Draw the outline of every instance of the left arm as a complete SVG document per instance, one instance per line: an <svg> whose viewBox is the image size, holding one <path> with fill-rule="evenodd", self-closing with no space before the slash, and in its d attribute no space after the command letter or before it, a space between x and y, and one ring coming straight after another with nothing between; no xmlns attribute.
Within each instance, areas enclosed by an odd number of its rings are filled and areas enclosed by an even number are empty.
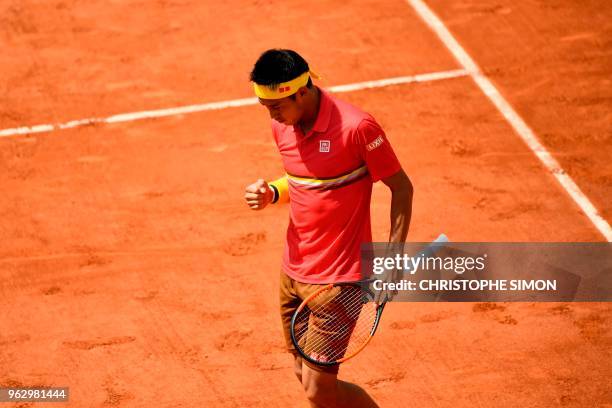
<svg viewBox="0 0 612 408"><path fill-rule="evenodd" d="M406 239L411 219L413 194L413 185L402 168L400 171L389 177L382 179L383 183L388 186L392 193L390 217L391 227L389 237L389 242L394 243L404 243Z"/></svg>
<svg viewBox="0 0 612 408"><path fill-rule="evenodd" d="M383 131L373 118L367 118L362 121L358 127L356 134L357 138L356 143L359 146L361 157L365 162L373 182L380 180L391 190L392 195L390 217L391 225L387 250L389 254L402 253L411 220L413 192L413 187L408 177L401 167L401 165ZM378 304L390 300L398 292L395 290L376 291L375 299ZM388 282L398 282L402 275L400 270L393 270L383 279Z"/></svg>
<svg viewBox="0 0 612 408"><path fill-rule="evenodd" d="M373 182L380 180L389 187L392 193L391 212L391 226L389 238L389 242L403 244L406 239L411 219L412 207L413 187L408 177L404 171L381 127L373 118L369 117L360 122L355 133L355 143L359 149L360 156L365 162Z"/></svg>

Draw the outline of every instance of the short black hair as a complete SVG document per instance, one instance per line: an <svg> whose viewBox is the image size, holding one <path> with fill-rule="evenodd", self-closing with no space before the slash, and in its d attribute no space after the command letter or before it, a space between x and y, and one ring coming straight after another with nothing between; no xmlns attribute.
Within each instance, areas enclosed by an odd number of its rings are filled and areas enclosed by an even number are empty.
<svg viewBox="0 0 612 408"><path fill-rule="evenodd" d="M262 54L256 62L250 74L250 80L260 85L264 85L269 86L273 89L280 84L291 80L309 71L309 66L305 59L296 52L288 49L269 49ZM309 79L307 86L311 87L313 82Z"/></svg>

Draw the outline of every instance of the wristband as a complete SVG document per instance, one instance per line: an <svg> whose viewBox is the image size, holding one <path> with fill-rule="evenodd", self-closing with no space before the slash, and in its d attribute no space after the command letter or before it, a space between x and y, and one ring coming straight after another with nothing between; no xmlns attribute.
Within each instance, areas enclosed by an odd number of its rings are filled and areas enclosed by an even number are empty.
<svg viewBox="0 0 612 408"><path fill-rule="evenodd" d="M274 197L272 203L283 202L289 202L289 190L287 177L284 176L280 178L269 183L268 184L274 193Z"/></svg>
<svg viewBox="0 0 612 408"><path fill-rule="evenodd" d="M271 202L273 204L277 202L279 198L279 192L276 186L271 184L269 184L269 186L273 193L273 198Z"/></svg>

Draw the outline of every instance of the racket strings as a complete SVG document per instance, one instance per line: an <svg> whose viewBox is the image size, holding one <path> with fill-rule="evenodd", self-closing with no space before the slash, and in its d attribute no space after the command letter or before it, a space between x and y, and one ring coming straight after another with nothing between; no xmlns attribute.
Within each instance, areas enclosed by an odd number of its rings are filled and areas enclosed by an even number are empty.
<svg viewBox="0 0 612 408"><path fill-rule="evenodd" d="M372 325L368 318L368 314L364 312L364 305L361 301L357 302L356 299L347 299L346 303L351 306L350 312L343 318L336 318L328 320L323 326L323 329L328 332L309 348L327 359L336 360L342 358L347 352L350 354L352 350L357 348L366 341L369 337ZM315 325L314 331L319 333L321 328Z"/></svg>
<svg viewBox="0 0 612 408"><path fill-rule="evenodd" d="M309 342L307 348L311 351L322 351L325 345L329 347L342 347L340 346L336 346L335 342L342 344L343 341L348 344L346 337L352 335L355 321L357 321L358 316L351 315L349 316L339 316L334 319L325 320L323 324L317 324L314 322L309 326L319 338L318 340ZM310 319L311 320L315 320L316 313L312 313ZM341 322L344 326L340 326Z"/></svg>
<svg viewBox="0 0 612 408"><path fill-rule="evenodd" d="M363 313L363 317L357 315L356 322L353 326L347 326L338 331L338 333L329 339L324 340L322 343L329 343L328 348L335 350L338 355L338 359L342 357L344 353L350 353L370 338L371 328L372 330L375 311L374 310L371 319L367 317L365 313ZM340 344L344 344L344 347L335 345L334 342L340 342Z"/></svg>
<svg viewBox="0 0 612 408"><path fill-rule="evenodd" d="M338 310L338 314L329 319L324 320L323 324L319 324L315 327L317 332L326 334L330 333L332 334L319 342L321 343L325 341L332 343L333 341L340 340L347 335L355 333L354 327L355 322L359 322L359 317L362 311L362 305L364 304L358 302L358 297L362 294L358 290L353 294L348 295L340 299L335 299L335 301L339 301L340 304L351 306L346 310ZM312 315L317 316L320 311L325 308L325 304L316 310L312 311ZM315 348L320 345L316 343L311 346Z"/></svg>
<svg viewBox="0 0 612 408"><path fill-rule="evenodd" d="M319 354L333 361L342 358L347 353L351 354L351 351L357 349L359 345L366 341L369 336L370 326L366 324L362 325L356 326L354 328L346 327L331 336L319 339L315 344L308 344L306 348L309 353L314 355Z"/></svg>
<svg viewBox="0 0 612 408"><path fill-rule="evenodd" d="M298 345L304 353L313 359L322 362L334 362L356 351L369 339L377 314L376 306L369 294L356 286L336 286L322 292L309 301L296 317L294 325L294 331Z"/></svg>

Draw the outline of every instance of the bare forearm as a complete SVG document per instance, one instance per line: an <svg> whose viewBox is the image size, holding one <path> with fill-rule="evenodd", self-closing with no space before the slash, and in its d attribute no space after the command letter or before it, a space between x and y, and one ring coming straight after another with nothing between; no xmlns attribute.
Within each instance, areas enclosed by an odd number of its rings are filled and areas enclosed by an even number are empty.
<svg viewBox="0 0 612 408"><path fill-rule="evenodd" d="M408 187L392 191L391 210L390 214L391 226L389 238L389 242L398 243L402 243L406 241L411 219L412 209L413 190L411 184Z"/></svg>

